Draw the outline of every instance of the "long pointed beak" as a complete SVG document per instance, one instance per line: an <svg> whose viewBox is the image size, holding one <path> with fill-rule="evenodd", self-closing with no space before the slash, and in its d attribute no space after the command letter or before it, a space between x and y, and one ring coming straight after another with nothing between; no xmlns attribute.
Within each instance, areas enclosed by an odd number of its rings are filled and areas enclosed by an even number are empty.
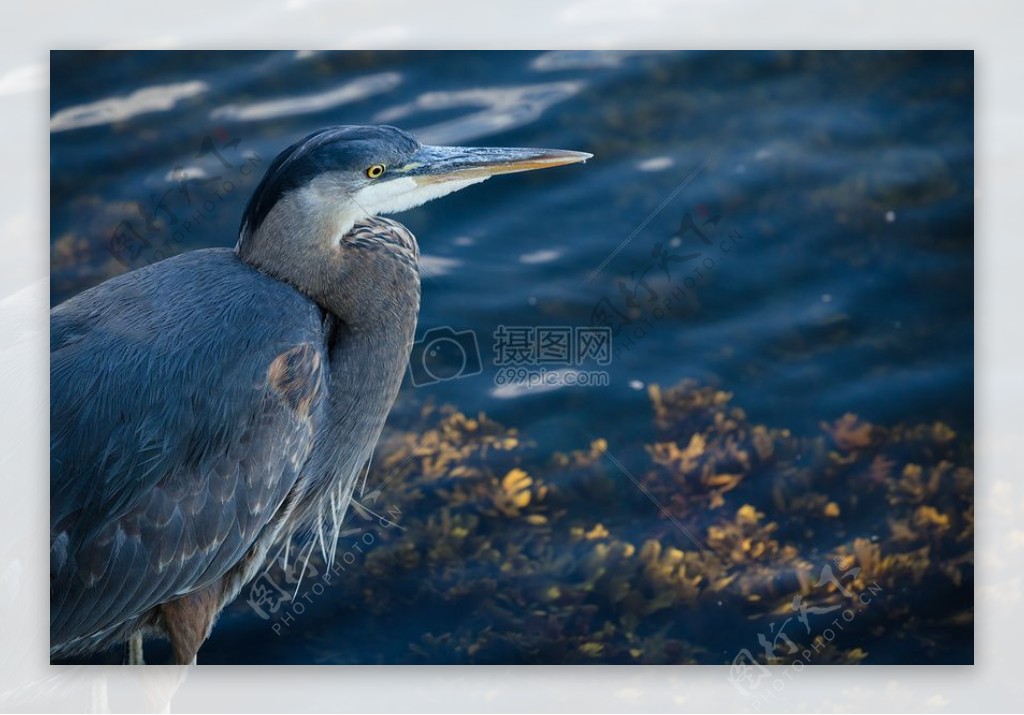
<svg viewBox="0 0 1024 715"><path fill-rule="evenodd" d="M592 157L589 153L565 150L529 148L422 146L409 163L396 169L396 173L413 178L420 185L447 181L481 179L498 174L520 172L582 162Z"/></svg>

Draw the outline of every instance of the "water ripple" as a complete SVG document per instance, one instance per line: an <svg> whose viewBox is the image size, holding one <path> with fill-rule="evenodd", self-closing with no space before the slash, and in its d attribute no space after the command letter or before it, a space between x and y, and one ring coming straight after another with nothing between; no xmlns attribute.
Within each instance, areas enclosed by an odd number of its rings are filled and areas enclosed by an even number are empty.
<svg viewBox="0 0 1024 715"><path fill-rule="evenodd" d="M51 118L51 133L123 121L147 113L170 110L181 100L197 96L208 91L210 86L205 82L196 80L186 82L152 86L139 89L126 96L110 97L97 101L66 108L55 113Z"/></svg>
<svg viewBox="0 0 1024 715"><path fill-rule="evenodd" d="M358 101L392 90L402 82L402 76L396 72L385 72L359 78L327 91L246 104L229 104L219 107L211 112L211 118L217 120L257 121L281 117L315 113Z"/></svg>
<svg viewBox="0 0 1024 715"><path fill-rule="evenodd" d="M624 62L634 56L645 54L651 54L651 51L630 51L608 50L593 51L585 50L557 50L543 53L536 57L530 64L531 69L542 72L584 69L588 70L597 69L612 69L621 67Z"/></svg>
<svg viewBox="0 0 1024 715"><path fill-rule="evenodd" d="M375 121L387 123L401 121L422 112L449 110L464 107L482 107L479 111L458 118L437 123L414 131L419 140L431 143L449 143L466 141L522 126L536 121L548 108L577 94L585 84L579 81L560 82L493 88L482 88L454 91L436 91L421 94L413 101L381 111L375 116Z"/></svg>

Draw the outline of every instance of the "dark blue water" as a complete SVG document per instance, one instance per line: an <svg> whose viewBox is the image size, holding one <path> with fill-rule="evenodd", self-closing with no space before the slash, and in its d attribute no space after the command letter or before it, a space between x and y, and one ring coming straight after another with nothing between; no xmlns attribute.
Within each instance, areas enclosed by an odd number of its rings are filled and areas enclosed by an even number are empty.
<svg viewBox="0 0 1024 715"><path fill-rule="evenodd" d="M312 54L231 52L227 53L55 53L52 58L52 298L54 303L125 270L179 251L234 244L243 202L276 151L320 126L351 123L393 123L432 143L557 147L594 153L586 165L498 178L400 216L417 235L425 258L418 379L406 381L394 415L396 425L411 424L423 403L452 404L470 416L480 412L533 438L538 455L583 448L598 436L628 462L651 440L650 384L672 385L687 377L729 392L751 422L817 436L821 424L850 412L879 425L945 422L965 441L973 436L973 61L970 53L756 53L414 52ZM429 661L408 648L424 632L455 632L467 617L457 609L431 611L429 628L410 605L374 618L372 656L345 635L359 628L347 610L335 620L329 595L305 632L276 636L244 607L231 610L203 653L207 662ZM542 361L531 368L607 374L607 384L519 389L500 386L495 333L502 327L604 328L613 335L611 361L563 365ZM606 527L637 538L664 522L641 496L620 511L600 505ZM972 644L957 641L936 652L911 651L920 660L964 661ZM863 527L852 517L843 524L845 539ZM509 652L497 661L545 660ZM731 660L730 655L704 655L704 663ZM743 625L736 647L756 629Z"/></svg>

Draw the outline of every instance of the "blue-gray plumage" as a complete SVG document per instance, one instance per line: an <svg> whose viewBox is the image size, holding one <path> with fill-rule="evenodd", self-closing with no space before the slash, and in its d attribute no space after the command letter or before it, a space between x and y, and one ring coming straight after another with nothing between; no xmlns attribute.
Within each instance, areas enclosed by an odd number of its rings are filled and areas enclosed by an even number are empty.
<svg viewBox="0 0 1024 715"><path fill-rule="evenodd" d="M394 127L344 126L320 130L289 147L277 157L254 192L244 214L236 248L190 252L120 276L69 299L51 310L51 658L91 652L122 642L133 644L129 662L140 662L143 635L168 636L178 663L192 663L219 612L264 565L269 550L301 530L337 529L399 389L413 339L420 298L417 243L407 228L378 214L404 210L498 174L584 161L589 154L554 150L428 147Z"/></svg>

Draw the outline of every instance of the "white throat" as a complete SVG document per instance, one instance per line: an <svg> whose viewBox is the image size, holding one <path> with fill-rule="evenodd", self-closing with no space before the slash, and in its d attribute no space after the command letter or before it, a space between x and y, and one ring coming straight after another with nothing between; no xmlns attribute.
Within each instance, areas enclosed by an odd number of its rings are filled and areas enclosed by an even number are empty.
<svg viewBox="0 0 1024 715"><path fill-rule="evenodd" d="M425 183L420 183L409 177L391 179L363 187L353 195L354 202L373 215L395 213L411 209L429 201L449 194L485 180L487 175L473 178Z"/></svg>
<svg viewBox="0 0 1024 715"><path fill-rule="evenodd" d="M367 185L352 194L342 193L336 183L326 178L319 178L302 188L290 193L275 210L281 210L296 221L309 221L309 217L315 217L316 225L311 233L335 245L352 229L356 222L374 216L404 211L485 180L487 175L465 179L420 183L410 177L401 177ZM293 226L285 220L289 232L309 232L309 226Z"/></svg>

